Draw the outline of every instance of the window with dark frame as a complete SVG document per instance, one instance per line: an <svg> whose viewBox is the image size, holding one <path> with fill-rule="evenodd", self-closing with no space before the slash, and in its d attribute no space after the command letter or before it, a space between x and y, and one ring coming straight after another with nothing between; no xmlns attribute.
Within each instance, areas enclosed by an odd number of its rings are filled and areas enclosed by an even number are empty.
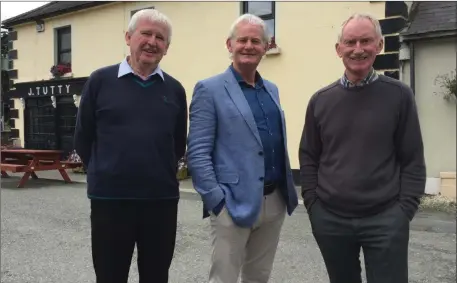
<svg viewBox="0 0 457 283"><path fill-rule="evenodd" d="M242 1L242 13L244 14L246 13L253 14L259 17L264 20L264 21L267 26L267 31L270 38L275 36L275 1Z"/></svg>
<svg viewBox="0 0 457 283"><path fill-rule="evenodd" d="M71 27L69 26L57 29L56 34L57 32L57 64L63 64L70 63L71 65Z"/></svg>
<svg viewBox="0 0 457 283"><path fill-rule="evenodd" d="M155 7L153 6L149 7L146 7L134 10L131 11L130 18L133 17L134 14L139 11L145 9L155 9Z"/></svg>

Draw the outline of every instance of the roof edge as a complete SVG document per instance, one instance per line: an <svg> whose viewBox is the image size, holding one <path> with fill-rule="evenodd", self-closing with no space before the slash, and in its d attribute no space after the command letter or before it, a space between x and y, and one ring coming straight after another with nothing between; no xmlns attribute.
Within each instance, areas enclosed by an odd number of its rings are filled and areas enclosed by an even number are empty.
<svg viewBox="0 0 457 283"><path fill-rule="evenodd" d="M36 11L47 7L51 5L56 2L53 1L43 5L35 8L26 12L20 14L10 18L3 21L2 21L1 25L7 27L9 27L3 23L9 24L7 23L11 22L14 22L15 20L16 19L24 16L25 15L29 14Z"/></svg>
<svg viewBox="0 0 457 283"><path fill-rule="evenodd" d="M423 33L411 34L401 34L402 41L406 42L409 41L413 41L431 39L443 38L452 37L456 37L457 35L457 29L453 30L437 31Z"/></svg>
<svg viewBox="0 0 457 283"><path fill-rule="evenodd" d="M99 6L113 3L116 1L94 1L77 6L52 12L45 12L37 16L29 16L32 12L36 12L36 11L47 7L59 1L54 1L39 7L6 20L1 23L2 28L10 28L18 25L30 22L34 22L38 20L41 20L62 15L66 14Z"/></svg>

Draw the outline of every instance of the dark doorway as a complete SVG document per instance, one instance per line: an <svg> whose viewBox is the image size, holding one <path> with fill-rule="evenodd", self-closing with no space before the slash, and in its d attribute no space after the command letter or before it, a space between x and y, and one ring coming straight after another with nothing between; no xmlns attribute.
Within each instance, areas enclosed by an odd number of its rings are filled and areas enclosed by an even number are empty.
<svg viewBox="0 0 457 283"><path fill-rule="evenodd" d="M25 142L25 148L34 149L54 149L63 150L62 159L66 159L73 149L73 139L77 113L77 109L71 96L56 96L56 108L52 104L51 96L46 97L26 98L25 117L25 130L24 134Z"/></svg>
<svg viewBox="0 0 457 283"><path fill-rule="evenodd" d="M24 123L25 128L24 135L24 139L25 148L34 149L57 149L57 144L55 116L55 109L52 105L51 97L42 97L38 98L30 98L26 99L26 105L24 113L25 118Z"/></svg>

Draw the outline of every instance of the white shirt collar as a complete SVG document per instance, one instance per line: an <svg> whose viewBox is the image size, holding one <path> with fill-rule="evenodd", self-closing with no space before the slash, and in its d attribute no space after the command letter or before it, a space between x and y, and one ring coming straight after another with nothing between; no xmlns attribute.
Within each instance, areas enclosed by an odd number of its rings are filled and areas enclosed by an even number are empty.
<svg viewBox="0 0 457 283"><path fill-rule="evenodd" d="M128 74L131 73L135 74L135 73L129 64L127 60L128 57L126 57L120 64L119 66L118 77L119 78ZM157 74L164 80L164 76L163 72L160 67L161 66L157 66L157 68L146 78L149 78L154 75Z"/></svg>

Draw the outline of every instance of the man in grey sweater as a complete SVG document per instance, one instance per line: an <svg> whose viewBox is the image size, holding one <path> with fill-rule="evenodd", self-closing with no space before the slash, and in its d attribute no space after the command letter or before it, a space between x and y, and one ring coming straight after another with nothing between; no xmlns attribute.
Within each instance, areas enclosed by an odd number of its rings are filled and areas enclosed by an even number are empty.
<svg viewBox="0 0 457 283"><path fill-rule="evenodd" d="M408 257L409 225L416 212L425 188L426 172L421 131L413 93L409 87L399 81L376 73L372 67L375 59L384 46L379 21L366 14L355 14L343 23L336 47L337 54L343 61L345 72L342 78L315 93L309 101L299 151L302 194L310 219L314 236L321 251L331 283L361 283L360 249L363 249L368 283L408 283Z"/></svg>

